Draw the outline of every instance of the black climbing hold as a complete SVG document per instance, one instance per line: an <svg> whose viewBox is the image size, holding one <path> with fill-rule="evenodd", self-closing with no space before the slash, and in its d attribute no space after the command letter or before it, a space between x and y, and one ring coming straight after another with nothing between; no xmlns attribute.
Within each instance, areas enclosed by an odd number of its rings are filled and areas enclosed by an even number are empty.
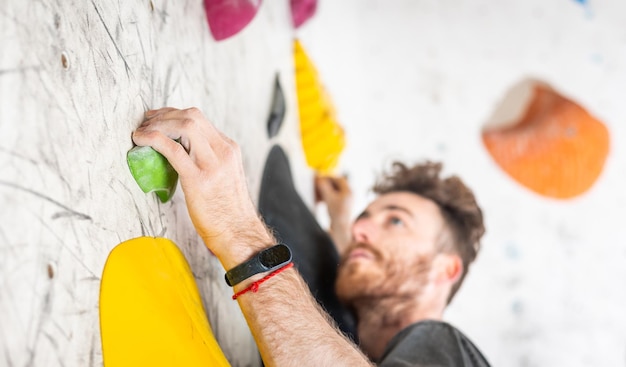
<svg viewBox="0 0 626 367"><path fill-rule="evenodd" d="M274 88L271 107L269 116L267 122L267 127L268 137L271 138L277 135L282 125L286 111L286 107L283 90L280 84L278 74L277 74L275 79Z"/></svg>

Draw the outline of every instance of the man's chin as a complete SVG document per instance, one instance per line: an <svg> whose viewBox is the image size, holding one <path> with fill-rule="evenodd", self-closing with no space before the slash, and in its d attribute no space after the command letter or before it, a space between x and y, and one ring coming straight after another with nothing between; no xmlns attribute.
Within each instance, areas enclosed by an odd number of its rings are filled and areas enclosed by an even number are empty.
<svg viewBox="0 0 626 367"><path fill-rule="evenodd" d="M340 269L335 285L335 290L338 297L341 302L349 306L353 304L356 300L375 295L377 284L380 280L380 276L371 271L366 271L359 266L350 266Z"/></svg>

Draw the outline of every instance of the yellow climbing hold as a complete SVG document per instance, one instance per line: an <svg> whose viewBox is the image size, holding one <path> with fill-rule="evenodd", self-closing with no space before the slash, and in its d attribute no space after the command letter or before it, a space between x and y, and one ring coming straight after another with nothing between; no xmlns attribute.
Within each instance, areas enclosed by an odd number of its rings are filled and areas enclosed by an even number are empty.
<svg viewBox="0 0 626 367"><path fill-rule="evenodd" d="M298 40L294 40L294 47L295 75L298 102L301 138L307 164L321 174L330 174L336 168L341 154L345 146L345 133L337 120L335 111L329 96L324 89L319 78L317 70Z"/></svg>
<svg viewBox="0 0 626 367"><path fill-rule="evenodd" d="M103 272L100 291L100 320L104 367L147 366L155 367L174 366L198 367L203 366L230 366L214 337L204 311L199 293L190 268L183 255L174 243L164 238L141 237L124 242L115 247L109 255Z"/></svg>

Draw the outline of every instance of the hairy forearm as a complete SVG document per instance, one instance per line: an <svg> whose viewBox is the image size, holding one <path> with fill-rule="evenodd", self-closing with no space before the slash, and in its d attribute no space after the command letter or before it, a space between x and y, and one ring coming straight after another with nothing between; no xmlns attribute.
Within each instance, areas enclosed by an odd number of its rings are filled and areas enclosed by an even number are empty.
<svg viewBox="0 0 626 367"><path fill-rule="evenodd" d="M237 299L254 337L266 366L295 366L299 367L310 366L371 366L369 361L350 340L345 337L334 325L334 323L313 298L308 287L296 269L292 267L261 283L257 292L249 292L241 295ZM262 249L272 246L275 242L273 236L266 230L261 221L255 225L250 224L232 238L233 243L245 244L255 247L246 249L247 256L240 251L230 251L218 254L225 267L229 268L226 264L234 265L242 262ZM239 292L267 274L258 274L235 286L233 292Z"/></svg>
<svg viewBox="0 0 626 367"><path fill-rule="evenodd" d="M147 111L145 120L132 136L135 143L143 146L148 145L164 155L178 173L191 219L208 248L219 258L224 268L229 270L276 242L259 218L247 190L240 149L236 143L216 129L197 108L182 110L170 108ZM287 270L263 283L257 293L247 293L238 298L240 305L265 361L268 366L366 366L370 363L351 343L332 327L311 296L307 287L295 269ZM234 291L239 291L264 275L260 274L236 286Z"/></svg>
<svg viewBox="0 0 626 367"><path fill-rule="evenodd" d="M373 366L352 342L340 333L316 303L298 272L294 269L289 269L260 285L258 293L247 293L239 297L238 301L256 341L266 366Z"/></svg>

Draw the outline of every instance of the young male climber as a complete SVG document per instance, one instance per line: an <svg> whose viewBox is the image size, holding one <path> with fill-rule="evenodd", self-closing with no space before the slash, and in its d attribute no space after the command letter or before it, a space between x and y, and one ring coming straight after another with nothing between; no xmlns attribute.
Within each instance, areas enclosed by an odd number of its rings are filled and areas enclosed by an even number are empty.
<svg viewBox="0 0 626 367"><path fill-rule="evenodd" d="M341 255L336 278L336 297L355 313L359 347L336 327L326 310L342 323L343 312L328 293L328 277L319 277L304 257L317 251L297 244L299 231L288 228L291 221L306 215L289 202L283 202L283 207L292 207L283 213L275 199L280 190L261 195L259 208L267 222L278 228L277 235L293 252L278 241L259 216L247 190L239 146L215 128L196 108L184 110L165 108L146 112L146 120L132 135L137 145L149 145L164 155L177 171L193 224L206 245L218 258L227 272L227 282L233 286L235 295L254 337L266 366L391 366L488 366L487 362L474 345L455 328L441 321L443 311L459 287L479 248L479 240L484 231L481 212L472 194L458 178L439 179L440 165L430 163L410 168L399 165L376 186L377 197L348 229L349 190L345 181L327 178L318 179L317 187L321 197L328 205L331 222L331 234ZM291 179L271 170L285 164L278 150L273 150L268 160L262 186L280 185ZM308 286L299 273L309 273ZM282 215L290 211L295 217L285 219ZM275 152L278 158L272 164L269 159ZM351 329L348 321L341 330Z"/></svg>

